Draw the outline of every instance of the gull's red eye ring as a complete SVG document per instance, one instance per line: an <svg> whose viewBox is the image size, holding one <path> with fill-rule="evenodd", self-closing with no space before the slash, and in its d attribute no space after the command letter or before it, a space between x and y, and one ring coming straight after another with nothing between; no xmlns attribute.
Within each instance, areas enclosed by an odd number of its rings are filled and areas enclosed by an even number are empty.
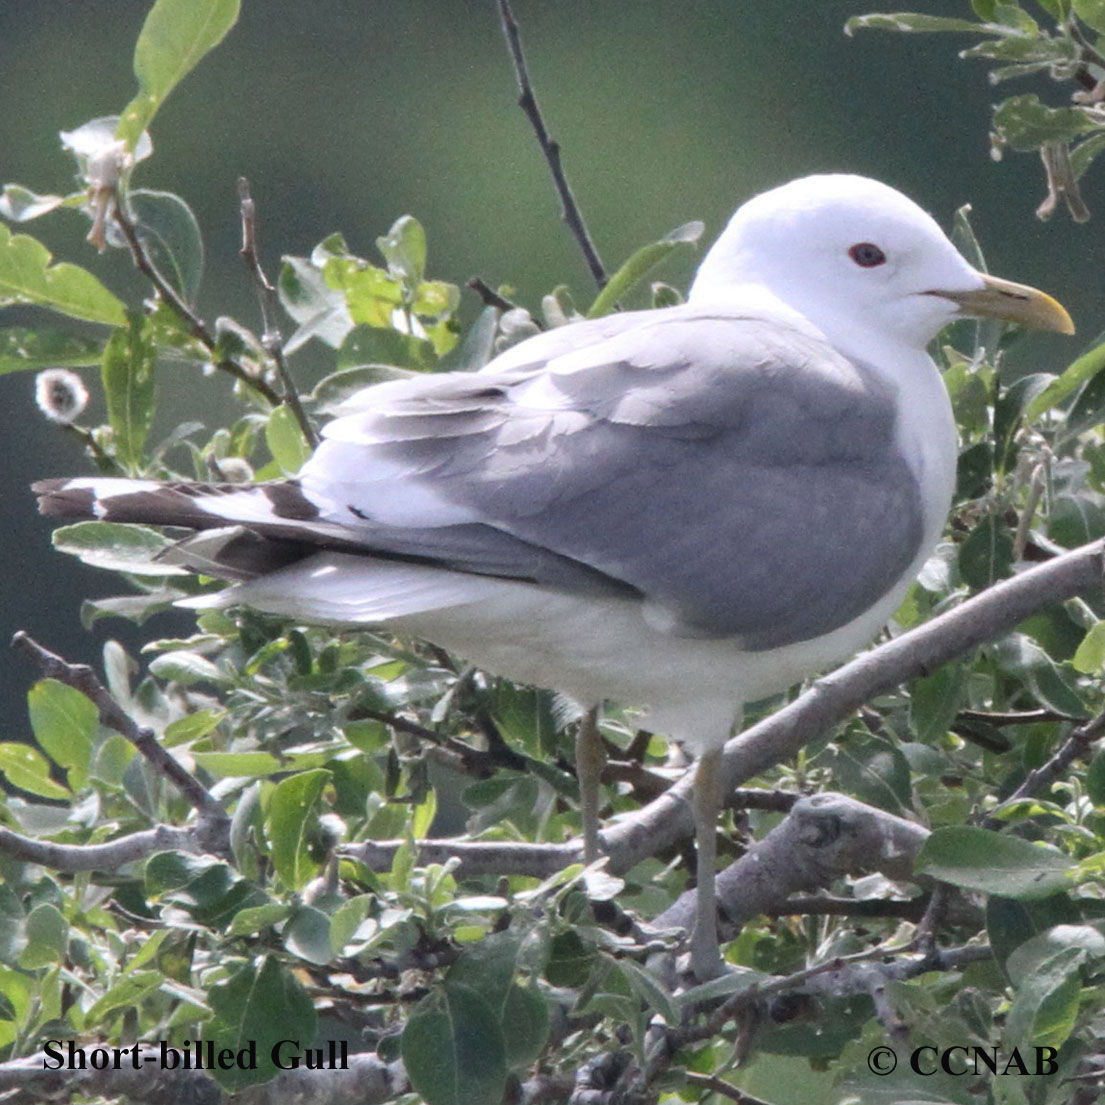
<svg viewBox="0 0 1105 1105"><path fill-rule="evenodd" d="M878 266L886 262L886 254L876 245L869 242L862 242L854 245L848 251L849 255L854 262L862 267L869 268Z"/></svg>

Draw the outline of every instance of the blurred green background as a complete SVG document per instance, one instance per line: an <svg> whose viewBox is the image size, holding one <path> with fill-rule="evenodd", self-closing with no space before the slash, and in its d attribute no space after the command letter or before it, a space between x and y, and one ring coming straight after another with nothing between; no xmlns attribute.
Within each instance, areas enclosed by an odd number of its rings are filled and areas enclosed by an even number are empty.
<svg viewBox="0 0 1105 1105"><path fill-rule="evenodd" d="M870 10L869 0L757 3L747 0L514 0L536 91L599 250L611 271L635 247L692 218L703 219L711 241L735 206L752 193L809 171L848 170L879 177L911 194L947 228L955 208L968 201L993 272L1046 287L1068 304L1081 330L1077 341L1032 337L1019 350L1027 368L1060 370L1105 324L1100 284L1105 199L1100 165L1083 182L1095 221L1077 228L1062 214L1046 225L1033 218L1045 188L1036 156L1010 154L998 165L988 155L989 106L1000 95L1037 90L1054 104L1065 94L1034 80L992 89L982 63L956 59L967 37L841 33L846 17ZM154 157L138 169L135 184L178 192L193 206L205 235L208 266L199 308L208 319L225 313L257 327L256 301L238 256L236 178L249 177L258 206L262 256L273 276L283 253L305 253L327 233L340 229L356 252L372 257L374 239L407 211L424 222L430 243L430 276L462 284L473 274L515 286L519 301L534 308L553 285L567 282L584 305L593 291L579 253L562 224L547 171L521 111L492 0L244 0L241 22L173 95L153 124ZM70 191L73 167L58 145L57 132L122 108L134 91L130 56L150 0L0 0L0 182L16 181L43 193ZM144 634L119 621L102 621L88 634L77 619L82 597L118 593L116 580L55 553L25 485L35 477L88 472L77 445L37 416L30 375L0 377L6 462L0 477L5 532L0 591L0 645L20 627L72 659L96 660L105 637L139 641ZM27 226L60 257L86 265L132 301L145 290L120 253L100 257L85 242L84 217L65 211ZM177 372L164 375L161 428L219 403L226 391ZM23 696L35 674L11 657L0 664L3 740L26 731ZM305 386L325 370L325 357L307 351L292 366ZM689 249L660 275L684 288L697 258ZM910 6L937 14L968 14L967 0L917 0ZM153 627L155 636L186 630L189 619L172 614ZM476 311L475 297L467 292L466 319Z"/></svg>

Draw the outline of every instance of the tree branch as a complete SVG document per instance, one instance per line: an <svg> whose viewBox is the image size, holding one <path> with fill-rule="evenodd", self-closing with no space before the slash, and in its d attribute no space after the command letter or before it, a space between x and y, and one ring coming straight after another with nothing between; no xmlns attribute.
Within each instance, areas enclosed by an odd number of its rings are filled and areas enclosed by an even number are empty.
<svg viewBox="0 0 1105 1105"><path fill-rule="evenodd" d="M1103 543L1097 540L1000 582L941 615L864 654L820 680L796 700L727 742L723 765L725 793L796 754L805 745L854 713L864 702L1012 630L1022 620L1044 607L1101 588ZM610 871L619 873L693 833L690 794L694 773L690 769L665 793L638 812L620 819L602 833L603 851L609 858ZM556 844L495 844L438 840L421 843L427 862L442 862L438 857L459 856L465 875L478 871L543 877L583 857L579 841ZM397 842L370 842L348 848L345 853L377 870L389 867Z"/></svg>
<svg viewBox="0 0 1105 1105"><path fill-rule="evenodd" d="M1095 742L1105 736L1105 712L1085 724L1076 727L1055 754L1043 764L1029 772L1023 783L982 822L984 828L996 829L1003 823L996 815L998 810L1030 797L1051 786L1074 761L1087 755Z"/></svg>
<svg viewBox="0 0 1105 1105"><path fill-rule="evenodd" d="M478 294L485 306L492 306L504 312L516 309L518 305L506 299L486 283L482 278L477 275L470 278L465 285Z"/></svg>
<svg viewBox="0 0 1105 1105"><path fill-rule="evenodd" d="M559 144L551 137L544 123L530 80L521 41L519 26L514 16L508 0L497 0L500 22L514 68L519 90L518 102L531 124L549 167L562 207L562 217L574 236L582 252L591 275L600 291L608 281L608 277L564 173L561 163Z"/></svg>
<svg viewBox="0 0 1105 1105"><path fill-rule="evenodd" d="M229 819L221 803L157 741L152 730L141 727L125 712L86 664L71 664L38 644L26 632L18 631L12 639L12 647L34 661L45 676L55 679L80 691L96 705L102 724L120 733L146 758L159 773L172 782L194 809L207 818L213 828L227 829Z"/></svg>
<svg viewBox="0 0 1105 1105"><path fill-rule="evenodd" d="M34 839L0 826L0 853L19 861L39 864L58 872L71 873L94 870L113 873L128 864L145 858L159 851L176 850L199 854L207 850L198 843L198 827L186 828L158 824L154 829L142 831L101 844L74 845Z"/></svg>
<svg viewBox="0 0 1105 1105"><path fill-rule="evenodd" d="M152 1054L142 1055L138 1070L133 1069L126 1056L120 1069L45 1070L43 1055L27 1056L0 1064L0 1096L23 1093L25 1101L66 1101L75 1092L87 1097L125 1097L134 1105L217 1105L226 1098L217 1083L203 1070L159 1070L160 1046L142 1045ZM350 1054L346 1070L313 1070L302 1068L284 1071L268 1082L241 1090L234 1097L235 1105L361 1105L381 1105L407 1089L406 1077L400 1064L386 1064L373 1053Z"/></svg>
<svg viewBox="0 0 1105 1105"><path fill-rule="evenodd" d="M720 931L732 934L754 916L783 909L790 894L823 888L847 874L877 871L892 879L917 881L912 872L913 859L930 832L921 826L838 793L824 793L798 799L788 816L716 878ZM695 894L688 890L651 923L657 928L689 927L695 911Z"/></svg>
<svg viewBox="0 0 1105 1105"><path fill-rule="evenodd" d="M242 233L242 246L240 252L256 284L263 326L261 344L276 365L283 387L283 401L293 413L308 444L314 449L319 445L319 438L303 407L297 390L290 374L284 354L283 341L277 322L277 291L265 274L256 249L256 209L249 190L249 182L244 176L238 180Z"/></svg>
<svg viewBox="0 0 1105 1105"><path fill-rule="evenodd" d="M281 405L282 398L262 377L249 371L240 364L229 358L215 356L217 344L215 337L201 319L157 270L148 254L135 225L126 212L121 198L117 193L113 206L114 218L127 243L136 267L152 284L160 297L184 323L188 331L211 355L215 369L225 372L255 391L274 407Z"/></svg>

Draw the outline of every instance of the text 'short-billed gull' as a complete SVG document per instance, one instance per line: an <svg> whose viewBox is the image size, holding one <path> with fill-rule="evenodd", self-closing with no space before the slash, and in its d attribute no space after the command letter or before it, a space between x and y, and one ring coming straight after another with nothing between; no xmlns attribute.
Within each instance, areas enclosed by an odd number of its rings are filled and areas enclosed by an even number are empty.
<svg viewBox="0 0 1105 1105"><path fill-rule="evenodd" d="M698 911L691 942L693 969L703 978L720 970L713 889L720 754L747 701L759 699L848 656L872 638L894 610L941 534L953 489L957 448L950 402L925 346L952 318L971 314L1071 333L1070 316L1048 295L974 271L925 212L893 188L859 176L818 174L763 193L743 205L703 261L685 304L660 310L626 312L545 332L506 351L479 372L429 375L372 386L350 399L324 430L322 444L294 479L252 486L175 484L93 477L39 483L43 513L187 527L202 531L178 547L177 561L237 583L193 605L245 605L309 622L387 626L427 639L503 676L564 692L589 709L607 699L647 707L646 726L685 742L700 754L697 779ZM597 851L597 734L589 726L579 749L587 858Z"/></svg>

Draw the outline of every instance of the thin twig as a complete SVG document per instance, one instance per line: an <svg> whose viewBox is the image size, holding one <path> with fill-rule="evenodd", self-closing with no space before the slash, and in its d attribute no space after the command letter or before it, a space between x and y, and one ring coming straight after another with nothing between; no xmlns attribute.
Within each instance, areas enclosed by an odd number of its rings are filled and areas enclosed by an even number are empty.
<svg viewBox="0 0 1105 1105"><path fill-rule="evenodd" d="M897 918L917 922L922 918L925 904L923 899L862 899L816 896L792 896L782 905L764 910L765 916L839 916L870 919L877 918Z"/></svg>
<svg viewBox="0 0 1105 1105"><path fill-rule="evenodd" d="M501 26L506 40L516 75L519 92L518 103L530 121L553 178L562 206L562 216L580 247L592 277L600 290L608 283L608 277L564 173L561 162L559 145L549 134L538 106L530 80L521 42L519 27L508 0L497 0Z"/></svg>
<svg viewBox="0 0 1105 1105"><path fill-rule="evenodd" d="M912 949L927 957L934 955L937 949L936 936L947 909L949 898L949 888L947 884L938 883L934 886L924 913L916 927L911 943Z"/></svg>
<svg viewBox="0 0 1105 1105"><path fill-rule="evenodd" d="M962 721L982 723L996 728L1056 721L1073 721L1084 720L1048 709L1039 709L1019 711L987 711L964 709L957 713L953 726Z"/></svg>
<svg viewBox="0 0 1105 1105"><path fill-rule="evenodd" d="M1084 758L1089 752L1093 744L1105 735L1105 711L1085 724L1073 729L1067 739L1055 754L1043 764L1029 772L1022 784L991 813L982 823L983 827L991 829L999 828L1003 823L996 815L998 811L1037 794L1049 787L1062 775L1075 759Z"/></svg>
<svg viewBox="0 0 1105 1105"><path fill-rule="evenodd" d="M769 1105L764 1100L748 1094L714 1075L699 1074L688 1070L683 1076L688 1085L705 1090L728 1099L740 1105Z"/></svg>
<svg viewBox="0 0 1105 1105"><path fill-rule="evenodd" d="M158 271L151 259L134 224L124 209L124 205L117 195L113 208L114 218L127 243L136 267L153 285L161 299L166 302L184 323L189 333L214 355L212 362L215 368L230 375L255 391L274 407L281 404L282 398L262 377L251 372L231 358L215 358L216 339L208 327Z"/></svg>
<svg viewBox="0 0 1105 1105"><path fill-rule="evenodd" d="M466 286L478 294L485 306L492 306L504 312L516 309L518 305L505 298L492 288L480 276L473 276L467 282Z"/></svg>
<svg viewBox="0 0 1105 1105"><path fill-rule="evenodd" d="M91 430L86 427L73 423L63 423L58 426L64 431L73 435L81 442L91 455L100 469L106 474L122 474L123 470L116 460L104 451Z"/></svg>
<svg viewBox="0 0 1105 1105"><path fill-rule="evenodd" d="M228 817L221 803L157 741L152 730L139 726L124 710L99 680L89 665L72 664L38 644L25 631L18 631L12 639L12 647L32 660L46 677L55 679L80 691L98 708L101 724L122 734L153 766L158 772L173 783L193 808L209 819L220 824L228 824Z"/></svg>
<svg viewBox="0 0 1105 1105"><path fill-rule="evenodd" d="M248 180L241 176L238 181L242 232L242 246L240 252L256 284L263 325L261 344L276 365L283 387L283 401L293 413L305 438L313 450L318 447L319 438L302 405L284 355L283 342L277 321L277 291L263 270L256 247L256 209L250 193Z"/></svg>

